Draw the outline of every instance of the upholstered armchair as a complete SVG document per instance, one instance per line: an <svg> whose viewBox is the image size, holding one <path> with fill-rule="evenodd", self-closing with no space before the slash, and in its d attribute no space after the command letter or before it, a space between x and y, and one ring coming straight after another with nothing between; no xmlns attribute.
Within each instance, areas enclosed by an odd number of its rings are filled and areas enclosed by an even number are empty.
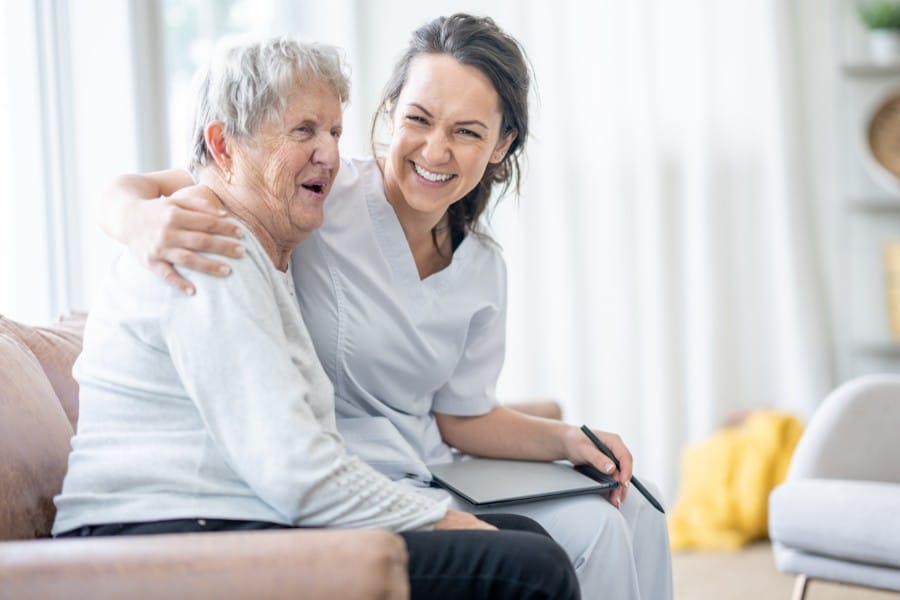
<svg viewBox="0 0 900 600"><path fill-rule="evenodd" d="M794 453L786 481L772 492L769 501L769 529L776 565L780 571L798 575L794 596L798 600L805 598L810 580L819 579L900 591L900 375L872 375L853 380L839 387L827 397L811 419Z"/></svg>

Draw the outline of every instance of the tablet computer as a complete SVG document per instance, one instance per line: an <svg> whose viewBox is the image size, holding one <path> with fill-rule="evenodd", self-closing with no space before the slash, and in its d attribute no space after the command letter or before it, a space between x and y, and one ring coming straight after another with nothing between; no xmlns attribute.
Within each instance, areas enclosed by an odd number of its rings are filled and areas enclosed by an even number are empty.
<svg viewBox="0 0 900 600"><path fill-rule="evenodd" d="M617 481L588 465L574 466L567 462L543 462L491 459L471 457L445 464L428 466L433 478L433 485L448 489L475 506L492 506L528 502L581 494L606 493L618 486Z"/></svg>

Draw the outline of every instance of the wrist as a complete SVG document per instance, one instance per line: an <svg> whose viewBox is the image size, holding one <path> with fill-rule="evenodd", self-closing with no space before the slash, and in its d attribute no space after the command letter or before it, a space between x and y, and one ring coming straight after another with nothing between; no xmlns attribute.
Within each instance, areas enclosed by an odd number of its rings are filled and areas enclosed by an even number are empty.
<svg viewBox="0 0 900 600"><path fill-rule="evenodd" d="M577 450L580 439L583 435L578 426L567 424L563 424L564 426L561 430L560 435L560 439L562 446L562 454L565 459L577 464L580 459L580 454Z"/></svg>

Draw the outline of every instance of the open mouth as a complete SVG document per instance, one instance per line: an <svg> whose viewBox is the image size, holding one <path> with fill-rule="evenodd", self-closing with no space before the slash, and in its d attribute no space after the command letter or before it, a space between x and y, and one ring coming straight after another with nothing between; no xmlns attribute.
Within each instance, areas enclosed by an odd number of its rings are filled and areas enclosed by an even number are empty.
<svg viewBox="0 0 900 600"><path fill-rule="evenodd" d="M428 181L434 183L440 183L448 181L456 176L452 174L441 174L432 172L422 167L413 161L410 161L416 174Z"/></svg>
<svg viewBox="0 0 900 600"><path fill-rule="evenodd" d="M315 193L320 194L324 192L325 187L323 184L315 183L311 184L301 184L301 188L302 187Z"/></svg>

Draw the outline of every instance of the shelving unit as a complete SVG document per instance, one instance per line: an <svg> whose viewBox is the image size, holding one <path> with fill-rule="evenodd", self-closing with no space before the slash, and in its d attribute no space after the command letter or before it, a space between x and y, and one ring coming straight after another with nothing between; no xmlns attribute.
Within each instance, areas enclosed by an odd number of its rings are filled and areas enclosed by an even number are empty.
<svg viewBox="0 0 900 600"><path fill-rule="evenodd" d="M841 245L837 281L843 282L837 291L838 341L842 379L873 372L900 372L900 340L894 337L889 326L883 245L890 241L900 241L900 183L874 167L875 161L868 149L868 123L873 112L887 98L900 92L900 57L888 63L871 60L866 43L866 33L856 13L854 0L839 0L842 29L837 60L841 115L841 215L838 239Z"/></svg>

